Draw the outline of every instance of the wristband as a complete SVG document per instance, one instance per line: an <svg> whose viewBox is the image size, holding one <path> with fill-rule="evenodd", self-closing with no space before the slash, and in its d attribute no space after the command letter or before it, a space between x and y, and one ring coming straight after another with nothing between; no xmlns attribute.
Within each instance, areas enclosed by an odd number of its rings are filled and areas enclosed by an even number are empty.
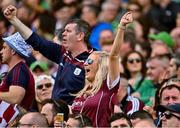
<svg viewBox="0 0 180 128"><path fill-rule="evenodd" d="M123 30L126 30L126 26L119 24L118 27L119 28Z"/></svg>

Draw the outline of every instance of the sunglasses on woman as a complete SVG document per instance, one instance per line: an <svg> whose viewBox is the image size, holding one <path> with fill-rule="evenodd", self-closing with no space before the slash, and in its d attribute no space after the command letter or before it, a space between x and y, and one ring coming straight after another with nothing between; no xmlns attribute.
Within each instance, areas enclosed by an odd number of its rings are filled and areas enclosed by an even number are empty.
<svg viewBox="0 0 180 128"><path fill-rule="evenodd" d="M47 84L42 84L37 86L36 88L39 90L40 90L44 87L42 86L45 86L45 88L49 88L53 85L50 83L45 83Z"/></svg>
<svg viewBox="0 0 180 128"><path fill-rule="evenodd" d="M164 115L166 119L171 119L173 116L180 120L180 117L168 111L167 111L163 113L162 114L162 118Z"/></svg>
<svg viewBox="0 0 180 128"><path fill-rule="evenodd" d="M89 65L93 64L94 60L90 59L92 58L87 58L89 59L86 59L85 64L88 64Z"/></svg>
<svg viewBox="0 0 180 128"><path fill-rule="evenodd" d="M136 63L134 62L139 63L141 62L141 59L137 58L135 59L128 59L127 62L131 64Z"/></svg>

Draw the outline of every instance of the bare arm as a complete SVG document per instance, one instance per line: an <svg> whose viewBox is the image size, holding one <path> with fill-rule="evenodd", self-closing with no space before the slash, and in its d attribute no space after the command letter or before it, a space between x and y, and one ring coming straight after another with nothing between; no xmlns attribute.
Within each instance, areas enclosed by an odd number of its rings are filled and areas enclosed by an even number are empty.
<svg viewBox="0 0 180 128"><path fill-rule="evenodd" d="M25 40L29 38L31 36L32 32L32 30L22 23L16 16L17 12L17 8L15 6L9 5L4 11L4 15L9 21L17 30Z"/></svg>
<svg viewBox="0 0 180 128"><path fill-rule="evenodd" d="M124 29L128 23L131 23L133 19L132 14L131 12L127 12L126 15L125 13L121 19L117 32L115 39L113 43L113 45L110 53L109 62L109 68L108 72L109 70L110 83L112 83L112 81L113 81L119 76L120 72L120 67L119 62L120 52L119 54L120 47L123 41L124 34L124 30L126 29Z"/></svg>
<svg viewBox="0 0 180 128"><path fill-rule="evenodd" d="M0 99L7 102L11 104L20 104L23 99L25 95L25 89L19 86L14 85L16 86L11 85L9 91L10 92L0 92Z"/></svg>

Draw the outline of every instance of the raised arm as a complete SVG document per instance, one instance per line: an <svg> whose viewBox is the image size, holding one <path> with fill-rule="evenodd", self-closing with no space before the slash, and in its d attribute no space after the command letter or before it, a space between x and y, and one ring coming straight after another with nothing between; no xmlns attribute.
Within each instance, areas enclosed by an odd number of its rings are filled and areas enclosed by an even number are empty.
<svg viewBox="0 0 180 128"><path fill-rule="evenodd" d="M17 30L25 40L29 38L31 36L32 32L32 30L22 23L16 16L17 12L17 8L15 6L9 5L4 11L4 15L9 21Z"/></svg>
<svg viewBox="0 0 180 128"><path fill-rule="evenodd" d="M109 72L110 82L114 81L119 75L120 73L120 67L119 62L120 52L119 52L121 44L122 44L124 37L123 39L124 35L124 32L126 28L126 25L132 22L133 20L132 13L130 12L128 12L124 14L121 19L118 27L116 36L114 41L113 44L110 54L109 61L109 70L108 70Z"/></svg>

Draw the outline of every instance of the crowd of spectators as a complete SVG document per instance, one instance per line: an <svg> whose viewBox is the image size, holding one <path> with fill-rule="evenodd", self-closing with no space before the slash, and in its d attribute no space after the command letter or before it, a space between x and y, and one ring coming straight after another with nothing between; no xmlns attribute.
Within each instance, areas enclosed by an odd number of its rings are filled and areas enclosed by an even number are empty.
<svg viewBox="0 0 180 128"><path fill-rule="evenodd" d="M0 0L0 83L0 127L32 126L39 127L137 127L180 127L180 2L177 0ZM59 114L63 115L62 121L57 118Z"/></svg>

